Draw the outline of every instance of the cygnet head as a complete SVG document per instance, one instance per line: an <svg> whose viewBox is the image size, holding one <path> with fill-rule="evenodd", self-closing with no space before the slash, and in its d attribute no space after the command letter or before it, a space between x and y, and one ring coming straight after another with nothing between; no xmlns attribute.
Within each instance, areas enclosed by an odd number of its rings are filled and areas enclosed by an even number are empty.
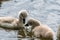
<svg viewBox="0 0 60 40"><path fill-rule="evenodd" d="M29 19L26 25L24 26L29 26L29 25L33 27L31 28L37 27L35 26L40 26L40 23L38 22L41 22L35 19Z"/></svg>
<svg viewBox="0 0 60 40"><path fill-rule="evenodd" d="M21 10L19 13L19 19L21 22L22 20L25 25L25 21L28 15L28 14L27 10Z"/></svg>

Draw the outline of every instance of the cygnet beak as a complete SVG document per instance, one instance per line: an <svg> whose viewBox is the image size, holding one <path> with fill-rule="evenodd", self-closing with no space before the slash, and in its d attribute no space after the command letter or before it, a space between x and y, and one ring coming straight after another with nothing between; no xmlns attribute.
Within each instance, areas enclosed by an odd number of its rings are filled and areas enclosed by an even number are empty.
<svg viewBox="0 0 60 40"><path fill-rule="evenodd" d="M23 19L23 24L25 24L25 19Z"/></svg>
<svg viewBox="0 0 60 40"><path fill-rule="evenodd" d="M27 24L25 24L25 26L30 26Z"/></svg>

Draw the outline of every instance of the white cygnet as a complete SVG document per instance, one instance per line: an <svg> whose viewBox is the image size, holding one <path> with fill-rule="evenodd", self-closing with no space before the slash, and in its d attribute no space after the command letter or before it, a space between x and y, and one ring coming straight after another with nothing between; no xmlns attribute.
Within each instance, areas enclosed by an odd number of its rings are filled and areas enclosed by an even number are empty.
<svg viewBox="0 0 60 40"><path fill-rule="evenodd" d="M13 17L0 17L0 27L3 28L8 29L12 29L19 30L22 26L23 28L23 24L25 24L25 21L28 15L28 12L25 10L21 10L19 13L19 18L18 19Z"/></svg>
<svg viewBox="0 0 60 40"><path fill-rule="evenodd" d="M29 19L26 25L24 26L30 26L28 25L32 26L32 32L35 37L46 40L46 39L49 40L53 40L53 35L54 33L52 29L48 26L40 23L41 22L35 19Z"/></svg>

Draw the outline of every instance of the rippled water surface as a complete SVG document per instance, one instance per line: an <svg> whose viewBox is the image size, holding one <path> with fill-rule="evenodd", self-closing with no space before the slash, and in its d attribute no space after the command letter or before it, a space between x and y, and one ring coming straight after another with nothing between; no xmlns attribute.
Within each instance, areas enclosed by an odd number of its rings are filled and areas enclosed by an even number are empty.
<svg viewBox="0 0 60 40"><path fill-rule="evenodd" d="M7 1L3 0L1 1L0 2L0 16L10 16L18 18L18 12L23 9L25 9L29 11L29 17L32 17L40 21L44 24L46 24L53 29L54 32L58 31L57 30L57 28L60 23L60 0L8 0L10 1L6 0ZM17 40L17 32L19 31L9 31L9 32L4 30L3 28L1 31L0 29L0 40ZM5 39L7 38L13 38L11 39ZM26 38L26 40L27 40L27 39Z"/></svg>

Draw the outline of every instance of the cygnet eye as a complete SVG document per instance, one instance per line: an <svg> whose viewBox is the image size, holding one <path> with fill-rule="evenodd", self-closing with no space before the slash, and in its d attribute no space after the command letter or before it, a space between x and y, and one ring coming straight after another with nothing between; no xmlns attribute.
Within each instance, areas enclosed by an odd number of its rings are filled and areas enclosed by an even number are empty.
<svg viewBox="0 0 60 40"><path fill-rule="evenodd" d="M23 13L21 13L21 16L23 16Z"/></svg>
<svg viewBox="0 0 60 40"><path fill-rule="evenodd" d="M31 25L33 24L33 23L32 21L27 24Z"/></svg>

